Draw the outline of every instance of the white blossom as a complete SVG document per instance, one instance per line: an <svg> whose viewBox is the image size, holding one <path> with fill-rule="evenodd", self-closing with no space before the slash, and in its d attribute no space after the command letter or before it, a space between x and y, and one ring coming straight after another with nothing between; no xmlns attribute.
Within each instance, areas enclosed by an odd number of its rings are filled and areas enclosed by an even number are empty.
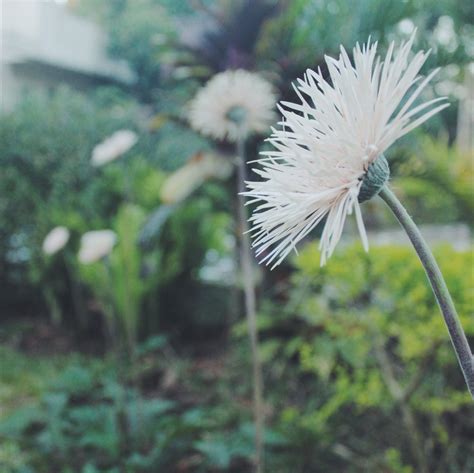
<svg viewBox="0 0 474 473"><path fill-rule="evenodd" d="M226 179L231 175L233 168L232 162L229 157L223 157L211 152L200 152L195 155L183 166L169 176L164 182L160 194L161 199L164 203L171 204L181 202L202 184L207 180L213 178L222 179Z"/></svg>
<svg viewBox="0 0 474 473"><path fill-rule="evenodd" d="M276 99L271 84L258 74L239 69L237 70L229 70L215 75L197 94L191 103L189 109L189 120L192 127L203 134L216 139L227 139L234 142L240 137L244 137L254 132L265 132L275 118L274 110Z"/></svg>
<svg viewBox="0 0 474 473"><path fill-rule="evenodd" d="M89 264L98 261L108 255L112 251L117 239L117 235L111 230L98 230L96 231L90 231L85 233L81 238L81 242L78 257L79 261L84 264Z"/></svg>
<svg viewBox="0 0 474 473"><path fill-rule="evenodd" d="M125 153L135 145L138 140L138 137L136 133L130 130L119 130L99 144L93 149L91 160L92 166L101 166L116 159Z"/></svg>
<svg viewBox="0 0 474 473"><path fill-rule="evenodd" d="M42 248L44 253L48 255L52 255L56 253L62 249L66 245L68 241L70 236L70 232L65 226L59 226L54 228L48 233L43 242Z"/></svg>
<svg viewBox="0 0 474 473"><path fill-rule="evenodd" d="M308 69L303 79L299 79L294 87L300 103L282 102L279 108L283 116L280 129L274 129L269 141L275 149L261 154L259 169L253 170L263 179L258 182L248 182L246 195L251 198L248 203L259 203L251 219L253 242L257 256L264 255L262 261L278 265L316 225L326 219L320 243L322 266L333 252L340 238L347 215L354 212L364 247L369 248L358 199L360 188L368 167L398 139L447 106L445 98L438 98L413 106L415 101L438 70L433 71L425 79L418 75L430 52L421 51L409 58L415 34L395 51L395 46L392 42L383 61L376 57L377 43L368 43L361 48L358 43L353 51L353 63L341 45L339 59L325 57L330 79L326 80L321 72Z"/></svg>

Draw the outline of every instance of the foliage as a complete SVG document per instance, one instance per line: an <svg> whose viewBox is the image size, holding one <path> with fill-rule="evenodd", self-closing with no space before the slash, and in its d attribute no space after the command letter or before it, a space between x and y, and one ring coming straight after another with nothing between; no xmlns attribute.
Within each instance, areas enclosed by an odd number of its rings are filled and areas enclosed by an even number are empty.
<svg viewBox="0 0 474 473"><path fill-rule="evenodd" d="M14 305L15 299L27 296L31 301L40 298L37 287L44 273L40 251L43 238L56 224L65 225L79 232L86 231L85 221L101 225L113 212L116 196L122 194L113 175L108 174L104 179L94 179L95 170L89 164L90 154L93 147L112 131L130 125L135 117L135 104L113 89L103 89L88 99L83 95L62 87L50 97L32 93L21 101L13 112L0 117L0 140L2 173L0 179L0 213L2 221L0 233L0 279L8 297L7 305ZM57 266L47 274L65 274ZM58 285L66 279L61 276Z"/></svg>
<svg viewBox="0 0 474 473"><path fill-rule="evenodd" d="M100 261L87 265L81 265L80 271L83 278L98 296L105 314L109 333L117 338L112 343L124 342L131 353L134 353L137 340L141 309L146 292L156 284L156 268L149 268L146 275L141 275L144 261L137 243L138 235L145 218L144 211L138 206L131 204L123 204L116 215L114 228L118 238L118 242L109 256L104 261Z"/></svg>
<svg viewBox="0 0 474 473"><path fill-rule="evenodd" d="M405 195L403 200L412 213L417 222L428 222L459 221L472 222L474 215L474 195L472 191L472 183L474 176L474 169L468 153L463 154L454 147L450 147L441 140L436 140L427 136L423 136L410 154L408 158L394 165L394 171L400 178L396 180L396 184ZM439 197L441 191L444 198Z"/></svg>
<svg viewBox="0 0 474 473"><path fill-rule="evenodd" d="M206 331L217 332L228 324L230 307L228 298L230 291L229 287L210 284L202 282L196 269L203 266L207 255L211 252L220 257L232 255L233 248L228 248L225 243L232 237L232 222L228 212L228 196L224 189L213 183L209 183L198 193L176 208L160 235L159 246L162 256L160 271L160 279L162 283L160 290L160 307L163 314L162 321L167 328L172 320L171 328L192 336L194 340L206 335ZM220 205L223 210L217 210ZM181 296L187 293L187 297Z"/></svg>
<svg viewBox="0 0 474 473"><path fill-rule="evenodd" d="M277 379L285 379L284 386L269 395L275 404L276 420L292 440L294 472L325 471L329 469L354 472L370 471L467 472L472 468L472 448L468 432L473 427L469 416L472 406L447 335L445 326L420 264L411 249L403 247L377 247L364 254L359 245L339 251L324 269L320 267L318 250L309 244L295 260L296 271L292 277L286 304L267 302L260 319L263 342L262 351L270 373L269 385L275 386ZM473 263L473 251L458 253L444 246L436 254L468 335L474 337L472 281L467 276ZM272 299L286 296L275 294Z"/></svg>
<svg viewBox="0 0 474 473"><path fill-rule="evenodd" d="M0 416L0 465L5 473L33 472L38 473L57 471L63 473L73 471L116 472L118 467L128 472L176 471L182 467L187 471L206 472L210 468L228 465L237 458L248 459L252 450L252 431L245 422L234 432L226 430L229 422L238 422L237 413L207 404L195 406L188 401L181 404L166 398L162 392L169 383L170 374L197 378L191 371L181 374L180 361L162 355L167 342L154 343L150 340L139 349L141 376L154 376L159 392L150 397L137 388L137 371L124 369L126 365L119 370L109 361L92 361L85 357L64 357L60 360L39 360L40 364L54 370L56 375L42 380L42 388L31 398L20 402L10 394L17 407L10 408ZM2 355L15 359L14 365L24 376L37 377L35 370L38 361L4 349ZM0 376L1 387L13 371L6 365ZM231 444L222 444L215 429L222 429ZM21 384L14 380L11 385L20 390ZM134 372L135 382L129 378ZM194 383L203 382L195 379Z"/></svg>
<svg viewBox="0 0 474 473"><path fill-rule="evenodd" d="M271 76L285 98L292 94L290 82L301 76L307 67L316 68L322 64L324 54L336 54L340 43L350 48L357 41L364 41L369 35L380 42L383 49L391 39L405 37L416 24L420 46L434 50L427 67L452 65L457 71L455 75L457 80L462 78L461 66L470 62L469 41L472 25L467 21L473 8L458 0L444 0L433 5L432 0L409 0L401 2L380 2L376 0L360 0L356 7L342 0L333 1L329 3L310 0L296 0L291 2L263 0L229 2L220 0L194 2L192 6L174 2L150 0L119 0L110 3L108 9L99 16L108 27L111 35L111 49L117 57L128 60L137 75L136 93L159 110L170 95L182 107L189 99L197 83L224 69L240 67L265 71ZM451 122L456 121L456 106L443 113L451 139L456 131ZM84 8L97 17L97 8ZM177 25L173 30L172 21Z"/></svg>
<svg viewBox="0 0 474 473"><path fill-rule="evenodd" d="M180 285L193 278L190 272L201 264L209 247L214 245L212 221L223 222L222 217L214 217L211 210L216 197L204 195L199 202L179 210L176 219L171 219L170 224L175 230L165 231L163 238L166 247L174 247L169 238L173 234L179 244L174 252L168 252L162 265L157 245L153 245L144 252L137 247L139 231L148 217L160 204L160 189L166 174L159 169L176 169L202 141L182 140L182 134L170 124L153 135L141 134L138 143L127 156L98 169L90 166L90 155L94 146L113 131L122 128L133 128L139 112L134 101L113 89L100 89L90 98L62 87L50 97L34 94L26 97L14 111L0 119L0 146L3 151L0 160L4 169L0 178L2 227L0 231L0 280L2 284L2 303L7 311L29 311L32 306L23 304L21 300L34 301L39 313L47 312L54 321L84 327L92 322L87 306L88 291L81 287L77 259L80 235L89 230L115 228L121 238L115 254L122 250L122 259L115 255L112 259L114 310L121 314L121 325L126 324L130 340L137 338L139 313L154 307L148 318L156 318L158 280L173 284L173 277L180 277ZM65 225L71 232L71 238L64 250L50 258L41 253L42 238L56 225ZM110 295L104 298L106 279L99 269L100 264L83 271L87 286L100 292L102 310L110 304ZM184 232L173 222L183 221L178 214L184 212L198 231L194 234ZM156 327L158 323L141 318L146 327ZM213 192L219 201L226 200L225 194ZM210 220L199 218L202 211L208 212ZM160 278L153 277L161 263ZM189 262L183 267L179 266L186 258ZM205 225L207 229L203 234L200 230ZM133 205L126 204L131 199Z"/></svg>
<svg viewBox="0 0 474 473"><path fill-rule="evenodd" d="M159 418L173 408L173 403L164 399L148 399L138 398L135 389L122 385L113 369L103 364L94 366L84 360L75 360L71 359L61 372L49 381L45 390L34 405L29 405L18 409L3 421L0 427L0 434L16 444L22 450L30 450L28 465L38 472L55 470L67 472L69 467L77 467L77 471L90 471L85 468L95 468L91 471L111 471L112 467L123 460L131 472L134 463L145 462L146 458L141 458L140 453L150 450L151 432L159 431L163 421ZM22 433L25 437L30 436L30 442L22 442ZM131 445L128 435L132 435L133 443Z"/></svg>
<svg viewBox="0 0 474 473"><path fill-rule="evenodd" d="M145 0L139 0L134 2L112 2L109 14L109 22L115 26L110 31L111 53L126 59L133 69L136 75L136 81L135 88L140 99L148 101L152 98L160 84L162 64L157 59L166 52L167 44L175 34L164 7L155 1Z"/></svg>
<svg viewBox="0 0 474 473"><path fill-rule="evenodd" d="M442 320L422 270L412 251L404 247L377 247L365 255L359 245L340 250L323 270L319 266L319 254L313 245L308 245L294 261L295 269L288 285L266 299L259 318L267 386L266 403L267 419L266 442L268 470L287 473L328 471L409 473L414 472L470 472L473 466L471 401L463 383ZM0 416L0 459L6 472L87 471L111 472L120 465L125 471L150 473L156 471L247 471L252 452L251 398L245 329L239 322L227 352L191 360L177 357L164 337L153 338L138 346L136 363L131 365L109 358L101 360L75 355L34 359L4 348L1 353L0 396L5 409ZM442 246L436 252L469 337L474 337L471 282L465 277L472 265L473 252L459 253Z"/></svg>

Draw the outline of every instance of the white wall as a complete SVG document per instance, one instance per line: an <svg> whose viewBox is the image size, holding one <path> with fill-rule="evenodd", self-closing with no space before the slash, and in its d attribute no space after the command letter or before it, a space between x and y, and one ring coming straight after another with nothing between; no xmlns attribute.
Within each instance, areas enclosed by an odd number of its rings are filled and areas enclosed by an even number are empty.
<svg viewBox="0 0 474 473"><path fill-rule="evenodd" d="M74 15L65 7L57 2L44 0L1 0L0 15L0 59L1 103L4 108L11 108L25 87L34 87L43 88L48 87L48 71L56 69L78 74L78 80L83 87L86 82L84 78L88 76L96 78L111 79L128 84L133 81L133 76L126 63L110 59L107 55L107 38L97 25L86 19ZM61 74L51 74L51 85L61 79ZM35 64L33 68L17 67L22 64ZM72 74L64 74L63 79L72 80ZM37 66L42 64L45 66L42 72Z"/></svg>

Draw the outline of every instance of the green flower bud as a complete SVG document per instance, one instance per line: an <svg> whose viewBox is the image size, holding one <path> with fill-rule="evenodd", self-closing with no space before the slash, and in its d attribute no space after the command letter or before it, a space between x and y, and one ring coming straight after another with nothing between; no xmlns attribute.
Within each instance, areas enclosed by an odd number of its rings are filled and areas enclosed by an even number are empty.
<svg viewBox="0 0 474 473"><path fill-rule="evenodd" d="M390 169L387 161L383 154L370 164L366 173L363 177L358 199L360 203L367 201L379 193L389 178L390 176Z"/></svg>

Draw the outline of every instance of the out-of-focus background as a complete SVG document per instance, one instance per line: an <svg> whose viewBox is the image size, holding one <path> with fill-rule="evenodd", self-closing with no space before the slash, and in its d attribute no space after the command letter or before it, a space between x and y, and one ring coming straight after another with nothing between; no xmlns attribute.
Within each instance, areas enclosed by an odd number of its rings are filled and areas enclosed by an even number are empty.
<svg viewBox="0 0 474 473"><path fill-rule="evenodd" d="M233 67L256 71L272 83L280 99L294 99L291 83L309 67L323 66L324 57L373 37L383 54L391 40L406 40L417 27L415 48L433 50L423 72L442 67L424 97L447 95L451 106L392 147L387 154L392 170L392 185L435 250L471 342L474 335L473 257L471 231L473 220L473 2L461 0L287 0L1 0L0 225L0 469L1 473L251 472L254 445L251 363L236 252L239 229L235 222L236 193L232 144L207 140L189 128L188 103L212 75ZM417 258L383 204L377 198L362 206L372 248L365 254L349 221L342 243L325 269L319 268L318 228L298 254L273 271L255 264L258 301L258 323L265 390L265 471L287 473L351 472L418 473L472 473L474 469L474 412L440 315ZM250 158L265 146L263 134L248 142ZM109 230L88 236L93 246L84 249L86 231Z"/></svg>

